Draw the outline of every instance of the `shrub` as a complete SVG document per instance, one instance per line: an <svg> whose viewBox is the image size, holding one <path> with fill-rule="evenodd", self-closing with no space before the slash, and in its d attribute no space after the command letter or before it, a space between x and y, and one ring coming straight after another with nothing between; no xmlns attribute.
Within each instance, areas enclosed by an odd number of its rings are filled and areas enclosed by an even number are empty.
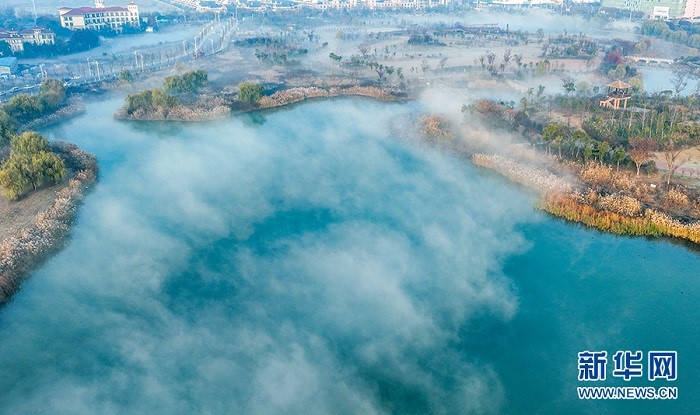
<svg viewBox="0 0 700 415"><path fill-rule="evenodd" d="M38 189L42 187L58 183L66 176L66 169L63 160L49 151L47 139L35 132L26 132L12 140L10 156L0 170L0 185L4 194L8 199L15 200L21 197L30 189Z"/></svg>
<svg viewBox="0 0 700 415"><path fill-rule="evenodd" d="M206 71L202 70L196 70L187 72L181 75L169 76L165 78L163 85L164 90L169 93L173 94L192 93L197 92L197 90L208 85L208 75Z"/></svg>
<svg viewBox="0 0 700 415"><path fill-rule="evenodd" d="M248 82L244 82L239 84L239 88L238 99L242 102L249 105L257 105L262 97L263 89L261 85L253 83Z"/></svg>

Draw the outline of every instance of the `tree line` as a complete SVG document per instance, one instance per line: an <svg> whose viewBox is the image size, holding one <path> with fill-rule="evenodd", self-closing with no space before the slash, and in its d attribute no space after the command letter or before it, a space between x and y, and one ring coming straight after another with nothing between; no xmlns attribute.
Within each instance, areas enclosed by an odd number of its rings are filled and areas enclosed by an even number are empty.
<svg viewBox="0 0 700 415"><path fill-rule="evenodd" d="M525 134L536 142L540 140L546 147L547 152L555 152L560 159L568 159L587 163L593 161L603 164L611 164L619 169L621 165L633 164L638 175L646 164L649 172L656 170L653 161L654 152L659 152L667 166L665 180L668 185L675 172L684 164L683 151L692 146L700 144L700 127L697 123L689 121L688 108L681 105L670 105L661 109L654 108L637 113L633 112L610 112L608 119L595 114L583 120L582 128L576 128L557 122L548 123L543 125L532 120L526 110L517 110L498 103L486 100L481 100L473 105L464 107L464 111L471 110L487 118L497 125L509 128L521 128Z"/></svg>
<svg viewBox="0 0 700 415"><path fill-rule="evenodd" d="M208 85L208 75L206 71L202 70L194 70L179 75L169 76L164 79L163 87L143 91L136 93L130 94L126 97L124 109L127 115L131 115L138 111L149 112L161 109L169 109L180 105L180 101L176 95L197 93L200 89ZM125 80L129 80L133 79L129 71L123 71L119 78Z"/></svg>
<svg viewBox="0 0 700 415"><path fill-rule="evenodd" d="M12 200L16 200L24 196L27 192L58 183L66 176L66 169L62 159L50 151L47 139L36 132L29 131L18 135L16 131L16 126L44 115L48 112L59 107L65 102L66 94L65 88L61 82L53 79L42 81L38 95L19 94L0 107L0 151L9 147L9 155L6 160L0 162L0 187L5 197Z"/></svg>
<svg viewBox="0 0 700 415"><path fill-rule="evenodd" d="M40 84L39 93L35 95L23 93L14 96L6 103L0 107L0 111L6 114L16 124L20 124L40 117L56 109L65 103L66 97L66 89L61 81L54 79L47 79Z"/></svg>

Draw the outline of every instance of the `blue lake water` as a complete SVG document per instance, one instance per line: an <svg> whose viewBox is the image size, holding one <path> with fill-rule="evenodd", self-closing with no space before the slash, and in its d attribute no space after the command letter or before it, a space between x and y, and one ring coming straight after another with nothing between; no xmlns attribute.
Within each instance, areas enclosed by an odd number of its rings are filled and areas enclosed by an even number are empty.
<svg viewBox="0 0 700 415"><path fill-rule="evenodd" d="M681 414L698 413L700 254L666 240L617 237L557 220L533 209L533 196L521 188L443 152L407 141L418 105L383 104L365 100L316 101L283 110L201 124L140 124L113 121L112 114L122 101L119 96L91 104L86 114L45 131L51 138L69 140L98 155L101 165L100 182L82 206L69 246L39 269L0 314L0 414L171 414L212 413L292 414L453 413L558 414L564 413ZM678 350L677 381L634 379L627 383L611 376L611 361L606 382L578 383L577 353L586 350ZM678 386L679 399L672 401L583 402L576 397L576 386Z"/></svg>

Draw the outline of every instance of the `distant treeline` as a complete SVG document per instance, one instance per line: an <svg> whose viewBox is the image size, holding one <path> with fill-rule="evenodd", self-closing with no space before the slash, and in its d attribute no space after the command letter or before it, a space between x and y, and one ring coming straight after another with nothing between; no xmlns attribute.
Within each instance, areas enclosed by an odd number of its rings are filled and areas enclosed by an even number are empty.
<svg viewBox="0 0 700 415"><path fill-rule="evenodd" d="M700 50L700 24L687 22L688 21L671 22L656 20L648 20L643 23L641 29L643 35L659 37L665 40L686 45Z"/></svg>

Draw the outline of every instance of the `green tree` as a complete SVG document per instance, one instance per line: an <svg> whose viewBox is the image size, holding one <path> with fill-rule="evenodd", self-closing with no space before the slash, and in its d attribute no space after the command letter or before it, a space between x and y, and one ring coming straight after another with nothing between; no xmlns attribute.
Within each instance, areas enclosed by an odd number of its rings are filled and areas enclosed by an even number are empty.
<svg viewBox="0 0 700 415"><path fill-rule="evenodd" d="M177 98L160 89L155 89L151 91L151 100L153 107L157 108L161 107L166 108L172 108L180 104Z"/></svg>
<svg viewBox="0 0 700 415"><path fill-rule="evenodd" d="M34 189L49 185L57 184L65 177L66 173L64 162L56 154L49 152L40 152L33 155L31 159L32 177L32 185Z"/></svg>
<svg viewBox="0 0 700 415"><path fill-rule="evenodd" d="M30 189L38 189L44 186L55 184L61 181L66 175L65 163L56 154L49 152L47 139L36 132L26 132L12 139L10 156L0 170L0 185L5 196L10 199L15 200L19 198Z"/></svg>
<svg viewBox="0 0 700 415"><path fill-rule="evenodd" d="M553 146L559 148L559 155L561 158L561 146L565 138L566 134L566 128L562 124L554 123L550 123L544 127L542 134L543 139L548 143L548 149Z"/></svg>
<svg viewBox="0 0 700 415"><path fill-rule="evenodd" d="M188 93L195 93L199 89L207 85L208 83L208 75L206 71L202 70L198 70L187 72L181 75L169 76L164 79L163 87L166 92L175 94Z"/></svg>
<svg viewBox="0 0 700 415"><path fill-rule="evenodd" d="M31 186L31 180L25 172L25 167L21 161L21 159L16 157L10 157L3 165L0 171L0 186L5 197L11 200L16 200L28 190Z"/></svg>
<svg viewBox="0 0 700 415"><path fill-rule="evenodd" d="M119 79L123 81L129 82L129 83L133 82L134 78L134 77L131 71L127 69L125 69L120 72Z"/></svg>
<svg viewBox="0 0 700 415"><path fill-rule="evenodd" d="M594 153L595 145L595 140L590 140L585 143L583 150L584 163L587 163L590 158L593 157Z"/></svg>
<svg viewBox="0 0 700 415"><path fill-rule="evenodd" d="M628 82L631 87L631 88L634 93L640 93L644 91L644 86L643 79L639 76L634 76L629 79Z"/></svg>
<svg viewBox="0 0 700 415"><path fill-rule="evenodd" d="M39 89L40 95L43 100L48 107L55 107L63 103L66 97L66 91L65 87L62 82L56 79L45 79L41 84Z"/></svg>
<svg viewBox="0 0 700 415"><path fill-rule="evenodd" d="M616 163L616 170L619 170L620 163L624 161L627 157L627 153L623 147L619 146L618 146L613 149L611 156L612 161Z"/></svg>
<svg viewBox="0 0 700 415"><path fill-rule="evenodd" d="M597 157L599 162L603 163L605 157L610 149L610 145L608 142L604 141L599 141L595 147L594 152L595 157Z"/></svg>
<svg viewBox="0 0 700 415"><path fill-rule="evenodd" d="M5 112L16 121L26 121L42 115L45 110L44 103L42 99L39 96L26 94L18 94L10 99L5 105L4 108Z"/></svg>
<svg viewBox="0 0 700 415"><path fill-rule="evenodd" d="M12 140L11 150L12 154L17 154L30 157L37 153L48 151L48 140L37 132L29 131L23 133Z"/></svg>
<svg viewBox="0 0 700 415"><path fill-rule="evenodd" d="M239 90L238 99L242 102L249 105L257 105L262 97L263 89L261 85L253 83L248 82L244 82L239 85Z"/></svg>
<svg viewBox="0 0 700 415"><path fill-rule="evenodd" d="M0 109L0 146L5 145L9 143L14 133L14 123L12 119L4 110Z"/></svg>

